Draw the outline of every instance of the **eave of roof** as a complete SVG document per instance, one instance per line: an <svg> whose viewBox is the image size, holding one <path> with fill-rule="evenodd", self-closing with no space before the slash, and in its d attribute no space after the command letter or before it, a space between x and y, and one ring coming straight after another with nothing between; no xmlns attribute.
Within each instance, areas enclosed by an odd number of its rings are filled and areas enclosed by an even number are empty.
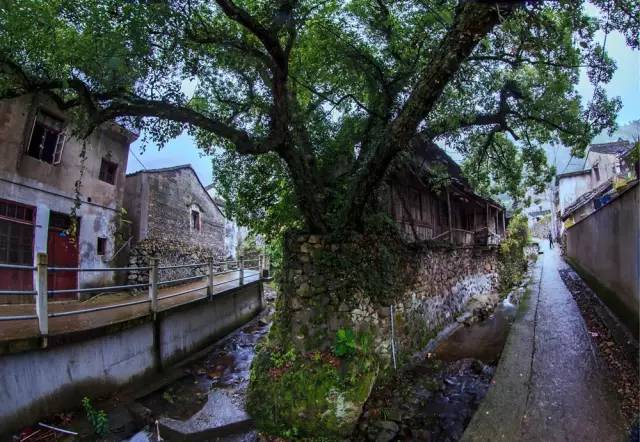
<svg viewBox="0 0 640 442"><path fill-rule="evenodd" d="M603 154L609 154L618 155L623 154L633 146L629 141L625 140L619 140L612 142L595 144L589 145L589 152L593 152Z"/></svg>
<svg viewBox="0 0 640 442"><path fill-rule="evenodd" d="M463 174L460 166L442 149L435 143L429 140L426 140L420 137L416 137L412 142L412 146L414 150L415 154L414 158L422 160L421 169L423 164L431 165L439 163L445 167L451 180L451 188L458 192L498 208L504 210L504 206L500 203L490 198L477 194Z"/></svg>
<svg viewBox="0 0 640 442"><path fill-rule="evenodd" d="M566 178L583 175L589 174L591 173L591 169L585 169L576 171L572 172L569 172L561 174L556 175L556 185L558 184L561 179Z"/></svg>
<svg viewBox="0 0 640 442"><path fill-rule="evenodd" d="M565 209L561 215L561 218L564 220L571 216L571 215L597 197L607 192L612 188L613 182L613 177L612 177L597 187L581 195L569 206Z"/></svg>

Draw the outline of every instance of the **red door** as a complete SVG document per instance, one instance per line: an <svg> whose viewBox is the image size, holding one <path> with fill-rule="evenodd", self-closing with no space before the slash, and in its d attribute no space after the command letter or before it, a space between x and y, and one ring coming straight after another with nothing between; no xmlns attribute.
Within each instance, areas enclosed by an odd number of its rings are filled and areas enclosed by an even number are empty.
<svg viewBox="0 0 640 442"><path fill-rule="evenodd" d="M69 219L64 215L51 212L50 223L48 234L48 245L47 250L49 267L65 267L78 268L79 258L77 240L73 240L68 236ZM78 285L78 275L76 271L65 271L63 272L49 272L48 277L48 290L76 289ZM75 299L76 293L54 295L56 299Z"/></svg>

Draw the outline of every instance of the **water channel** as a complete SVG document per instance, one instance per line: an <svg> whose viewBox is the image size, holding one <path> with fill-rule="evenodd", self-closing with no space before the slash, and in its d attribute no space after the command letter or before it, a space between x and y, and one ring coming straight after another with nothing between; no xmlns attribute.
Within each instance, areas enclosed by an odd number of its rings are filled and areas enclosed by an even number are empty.
<svg viewBox="0 0 640 442"><path fill-rule="evenodd" d="M475 410L487 391L516 312L516 306L507 299L501 302L490 316L481 321L459 326L439 340L431 353L399 372L389 385L377 387L364 408L363 414L352 440L388 442L394 440L454 441L459 439ZM136 401L149 415L149 425L127 440L134 442L152 441L159 430L164 440L174 440L175 434L200 434L195 440L248 441L260 440L244 410L244 398L249 379L249 372L256 344L269 331L272 308L271 306L257 318L207 350L206 354L182 367L183 375ZM124 440L116 437L108 440Z"/></svg>

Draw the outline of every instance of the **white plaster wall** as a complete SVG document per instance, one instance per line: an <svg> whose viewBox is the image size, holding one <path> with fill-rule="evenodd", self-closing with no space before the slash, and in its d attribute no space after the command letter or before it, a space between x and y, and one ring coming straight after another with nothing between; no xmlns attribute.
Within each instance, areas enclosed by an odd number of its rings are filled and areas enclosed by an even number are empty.
<svg viewBox="0 0 640 442"><path fill-rule="evenodd" d="M559 181L558 187L559 191L559 203L560 213L561 213L578 198L578 197L591 189L591 179L589 175L585 174L586 175L580 175L568 177L562 177Z"/></svg>
<svg viewBox="0 0 640 442"><path fill-rule="evenodd" d="M82 202L77 213L80 218L80 227L78 239L79 249L79 266L85 268L108 268L110 265L108 261L114 252L115 247L113 235L114 223L117 213L114 209ZM73 197L62 194L61 192L57 195L40 190L40 186L25 185L20 183L10 183L3 179L0 172L0 198L36 207L36 222L34 234L34 263L37 253L46 253L50 211L70 214L75 202ZM78 279L80 288L87 287L112 284L113 280L113 272L81 272ZM99 236L107 238L107 246L106 255L100 257L96 253L97 240Z"/></svg>

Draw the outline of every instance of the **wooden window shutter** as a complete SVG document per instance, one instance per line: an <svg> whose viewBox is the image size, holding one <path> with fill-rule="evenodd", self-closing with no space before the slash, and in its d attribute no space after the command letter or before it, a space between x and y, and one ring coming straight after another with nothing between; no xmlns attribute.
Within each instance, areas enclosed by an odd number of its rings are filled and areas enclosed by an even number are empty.
<svg viewBox="0 0 640 442"><path fill-rule="evenodd" d="M64 147L66 140L66 136L65 132L61 132L58 137L54 154L53 159L53 165L57 165L61 163L62 155Z"/></svg>

